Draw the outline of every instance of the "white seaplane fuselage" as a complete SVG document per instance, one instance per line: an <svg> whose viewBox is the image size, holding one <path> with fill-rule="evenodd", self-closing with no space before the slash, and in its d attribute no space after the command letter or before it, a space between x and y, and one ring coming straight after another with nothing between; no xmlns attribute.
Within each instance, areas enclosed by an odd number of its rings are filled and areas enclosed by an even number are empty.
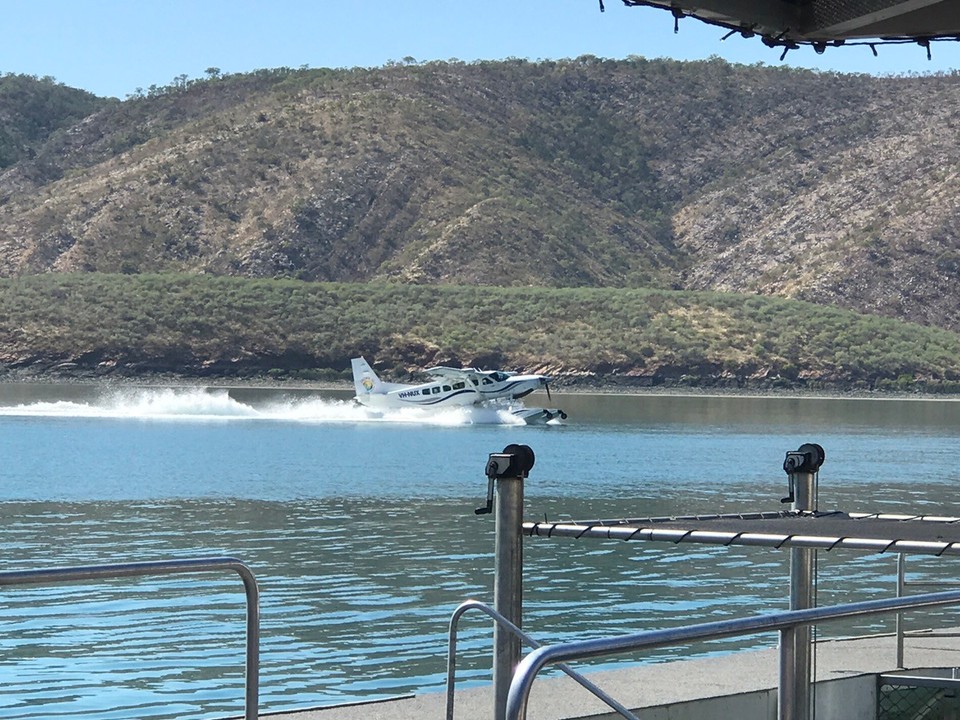
<svg viewBox="0 0 960 720"><path fill-rule="evenodd" d="M389 383L381 380L362 356L351 360L357 401L362 405L375 409L388 409L418 407L427 409L488 404L521 398L539 389L547 389L550 378L544 375L526 375L499 370L485 371L469 368L432 367L424 371L432 380L416 385ZM535 417L540 421L567 416L559 410L545 410L537 408L531 411L524 409L517 410L514 414L528 422Z"/></svg>

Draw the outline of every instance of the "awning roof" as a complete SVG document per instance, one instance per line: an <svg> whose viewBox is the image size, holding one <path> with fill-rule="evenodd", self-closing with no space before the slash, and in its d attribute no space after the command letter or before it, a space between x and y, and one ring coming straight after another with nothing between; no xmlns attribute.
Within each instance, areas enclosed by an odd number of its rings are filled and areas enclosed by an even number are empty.
<svg viewBox="0 0 960 720"><path fill-rule="evenodd" d="M871 44L887 41L902 42L918 42L929 47L929 41L935 39L956 40L960 34L960 4L955 0L622 0L626 6L650 6L670 11L679 19L689 16L745 34L760 36L766 44L781 46L789 49L799 43L810 44L819 49L851 41L867 42Z"/></svg>
<svg viewBox="0 0 960 720"><path fill-rule="evenodd" d="M960 555L960 518L953 517L835 512L800 513L790 512L757 512L749 513L632 519L564 522L523 522L523 532L531 536L639 540L731 546L755 546L777 548L803 547L830 550L840 548L881 553L906 553L936 555Z"/></svg>

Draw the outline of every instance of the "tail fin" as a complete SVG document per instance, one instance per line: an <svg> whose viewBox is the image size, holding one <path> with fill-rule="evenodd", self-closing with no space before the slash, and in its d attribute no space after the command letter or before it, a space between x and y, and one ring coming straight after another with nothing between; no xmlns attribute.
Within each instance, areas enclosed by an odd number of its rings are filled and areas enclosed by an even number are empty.
<svg viewBox="0 0 960 720"><path fill-rule="evenodd" d="M386 392L382 382L364 358L360 357L351 359L355 391L358 397L371 394L378 394Z"/></svg>

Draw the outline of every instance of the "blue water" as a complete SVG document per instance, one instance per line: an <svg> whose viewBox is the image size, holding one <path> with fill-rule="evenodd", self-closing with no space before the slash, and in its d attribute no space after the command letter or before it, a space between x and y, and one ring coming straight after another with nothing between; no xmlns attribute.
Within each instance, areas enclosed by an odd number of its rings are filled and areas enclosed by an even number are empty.
<svg viewBox="0 0 960 720"><path fill-rule="evenodd" d="M222 555L240 557L256 572L262 593L261 707L265 712L443 689L447 627L452 610L467 597L492 600L493 519L473 513L485 500L487 455L515 442L532 446L537 460L525 487L528 518L618 517L779 508L787 487L783 454L806 442L820 442L828 454L820 479L821 508L958 514L960 403L942 402L645 396L554 396L552 405L566 409L570 420L556 427L514 426L508 414L462 411L436 416L369 417L338 392L0 385L0 570ZM244 599L237 577L209 575L0 589L0 714L5 718L211 718L242 713ZM525 544L525 628L543 642L631 631L784 608L787 601L787 555L779 551L534 538ZM832 553L821 555L821 603L893 594L894 558ZM479 618L464 621L457 669L460 686L490 680L490 623ZM941 562L918 566L928 576L944 571ZM695 652L720 652L731 645L715 644ZM668 650L636 660L675 656Z"/></svg>

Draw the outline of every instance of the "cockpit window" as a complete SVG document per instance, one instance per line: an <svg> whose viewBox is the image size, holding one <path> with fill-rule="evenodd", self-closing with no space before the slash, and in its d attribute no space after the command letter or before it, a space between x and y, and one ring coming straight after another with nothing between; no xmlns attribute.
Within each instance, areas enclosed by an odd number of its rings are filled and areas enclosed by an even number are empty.
<svg viewBox="0 0 960 720"><path fill-rule="evenodd" d="M500 371L492 373L493 379L498 382L502 382L507 380L508 376Z"/></svg>
<svg viewBox="0 0 960 720"><path fill-rule="evenodd" d="M482 383L485 385L493 384L493 383L489 378L485 377L482 379Z"/></svg>

